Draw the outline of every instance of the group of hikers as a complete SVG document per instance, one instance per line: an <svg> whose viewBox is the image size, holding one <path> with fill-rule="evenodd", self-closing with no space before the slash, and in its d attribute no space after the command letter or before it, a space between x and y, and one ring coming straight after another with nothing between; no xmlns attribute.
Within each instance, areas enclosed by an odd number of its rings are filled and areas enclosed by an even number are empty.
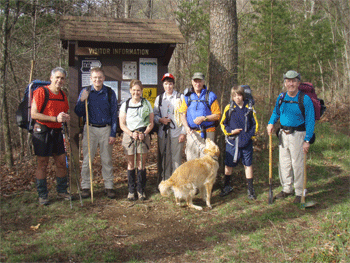
<svg viewBox="0 0 350 263"><path fill-rule="evenodd" d="M131 97L122 103L118 112L118 104L115 92L104 85L105 75L101 68L95 67L90 70L91 85L82 89L73 112L85 120L83 135L83 161L81 171L81 196L88 199L91 195L91 161L99 148L100 152L104 185L108 198L115 198L112 151L116 138L118 127L123 131L122 144L127 161L128 194L126 198L130 201L147 199L145 191L147 178L145 166L150 145L150 134L156 124L158 128L158 169L159 181L167 180L182 162L182 156L184 146L187 161L204 156L201 146L205 144L206 137L214 140L216 130L219 124L226 138L224 181L220 196L225 196L233 191L230 180L233 169L241 158L245 170L248 192L248 198L253 200L257 198L253 184L253 138L259 128L254 108L247 98L244 85L234 85L231 89L231 103L226 106L222 115L216 94L206 87L204 74L197 72L192 75L192 87L182 94L174 90L175 77L167 72L162 78L164 93L157 96L153 108L148 100L142 97L143 86L140 80L131 80L130 85ZM36 184L40 205L49 205L46 175L50 155L55 159L58 197L70 201L72 196L67 192L68 184L65 149L61 125L70 121L69 109L67 97L61 89L65 84L67 73L62 67L51 70L50 85L34 90L31 117L36 120L33 131L33 144L37 157ZM274 198L285 198L295 193L294 203L300 203L303 186L303 161L309 149L315 123L313 103L307 95L303 96L304 113L298 105L300 74L295 71L289 70L283 77L283 85L287 92L282 100L278 98L267 128L269 136L273 133L275 123L280 119L281 127L278 133L279 141L279 175L283 190ZM49 89L49 98L43 110L42 109L45 98L45 89Z"/></svg>

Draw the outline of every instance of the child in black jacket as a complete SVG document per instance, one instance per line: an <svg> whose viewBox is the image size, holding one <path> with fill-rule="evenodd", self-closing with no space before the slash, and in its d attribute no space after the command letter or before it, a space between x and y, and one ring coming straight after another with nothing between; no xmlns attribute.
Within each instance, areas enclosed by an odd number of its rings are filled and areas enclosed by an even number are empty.
<svg viewBox="0 0 350 263"><path fill-rule="evenodd" d="M248 199L256 200L256 196L253 185L253 169L252 165L253 151L253 143L252 138L255 134L258 128L258 123L254 109L249 107L248 103L245 99L244 87L240 86L234 86L231 90L231 95L232 103L226 106L220 123L222 130L226 137L225 173L224 186L220 195L221 196L225 196L234 190L230 185L230 180L233 169L233 167L237 166L240 158L244 166L248 187Z"/></svg>

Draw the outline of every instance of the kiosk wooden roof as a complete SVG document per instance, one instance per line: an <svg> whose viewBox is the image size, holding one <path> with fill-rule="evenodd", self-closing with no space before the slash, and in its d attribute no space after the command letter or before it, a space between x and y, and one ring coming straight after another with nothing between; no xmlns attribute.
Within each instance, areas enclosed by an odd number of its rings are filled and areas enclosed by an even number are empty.
<svg viewBox="0 0 350 263"><path fill-rule="evenodd" d="M174 22L166 20L154 19L119 19L95 17L62 16L60 23L60 38L65 46L67 45L67 41L94 41L103 42L126 43L162 43L166 44L179 43L186 43L180 31Z"/></svg>

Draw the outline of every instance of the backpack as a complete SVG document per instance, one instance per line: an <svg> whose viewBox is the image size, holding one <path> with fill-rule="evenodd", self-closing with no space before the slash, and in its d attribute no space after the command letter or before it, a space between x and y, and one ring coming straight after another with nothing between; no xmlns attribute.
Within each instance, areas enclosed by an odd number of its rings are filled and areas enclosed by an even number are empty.
<svg viewBox="0 0 350 263"><path fill-rule="evenodd" d="M24 96L17 109L16 114L16 122L18 126L24 129L26 129L30 132L32 132L35 121L36 120L32 120L31 115L31 106L33 98L33 92L37 89L41 87L43 87L45 92L45 97L43 105L40 112L41 113L43 112L46 106L49 99L49 91L46 87L45 89L44 86L50 85L51 82L46 81L34 80L26 87L25 91ZM64 93L61 91L62 96L64 97Z"/></svg>
<svg viewBox="0 0 350 263"><path fill-rule="evenodd" d="M205 103L208 108L208 109L212 109L211 108L209 104L209 93L210 93L209 89L206 90L205 99L206 100L193 100L191 99L191 95L193 92L194 91L189 91L187 88L184 92L186 97L188 97L187 103L187 107L189 107L192 101L195 101ZM216 127L220 124L220 120L216 120L215 122L214 120L214 127Z"/></svg>
<svg viewBox="0 0 350 263"><path fill-rule="evenodd" d="M323 100L322 99L318 99L314 89L313 84L312 84L308 82L305 82L300 84L298 88L300 92L298 98L298 102L299 108L305 120L305 110L303 102L305 94L309 96L311 99L314 107L315 115L315 120L319 120L324 113L326 109L326 107ZM284 101L284 98L286 94L286 92L280 94L279 99L278 106L279 104L279 108L283 102L292 103L294 103L289 101Z"/></svg>

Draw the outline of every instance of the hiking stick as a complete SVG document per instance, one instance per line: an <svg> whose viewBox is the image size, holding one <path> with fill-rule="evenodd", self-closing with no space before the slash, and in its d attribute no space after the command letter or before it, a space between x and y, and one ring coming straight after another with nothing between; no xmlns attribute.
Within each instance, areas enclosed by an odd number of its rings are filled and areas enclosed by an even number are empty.
<svg viewBox="0 0 350 263"><path fill-rule="evenodd" d="M62 128L63 134L62 132L64 142L65 152L66 167L67 171L67 175L69 178L69 193L71 197L71 179L69 167L68 157L67 148L68 150L67 144L67 140L66 131L64 123L62 123ZM70 198L70 205L71 209L73 208L72 205L72 198Z"/></svg>
<svg viewBox="0 0 350 263"><path fill-rule="evenodd" d="M93 202L93 183L92 168L91 153L90 146L90 142L89 125L89 121L88 108L87 97L85 101L86 119L86 125L87 131L88 149L89 161L90 179L90 183L91 199L92 204Z"/></svg>
<svg viewBox="0 0 350 263"><path fill-rule="evenodd" d="M268 200L268 204L272 204L273 202L272 182L272 136L270 133L269 138L269 189Z"/></svg>
<svg viewBox="0 0 350 263"><path fill-rule="evenodd" d="M74 171L75 174L77 174L76 167L73 160L72 160L73 158L69 135L67 123L65 121L63 124L63 130L64 134L66 134L68 145L69 146L65 148L68 149L69 149L70 157L69 161L70 167L72 167ZM80 200L81 206L83 206L83 204L80 187L79 181L77 177L75 176L77 187L78 192ZM71 182L71 176L70 178L70 184ZM67 157L67 152L66 155Z"/></svg>
<svg viewBox="0 0 350 263"><path fill-rule="evenodd" d="M312 207L316 205L316 202L312 201L308 202L305 202L306 193L307 177L307 167L306 163L307 155L305 152L304 157L304 173L303 188L301 200L301 208L306 209L304 208Z"/></svg>

